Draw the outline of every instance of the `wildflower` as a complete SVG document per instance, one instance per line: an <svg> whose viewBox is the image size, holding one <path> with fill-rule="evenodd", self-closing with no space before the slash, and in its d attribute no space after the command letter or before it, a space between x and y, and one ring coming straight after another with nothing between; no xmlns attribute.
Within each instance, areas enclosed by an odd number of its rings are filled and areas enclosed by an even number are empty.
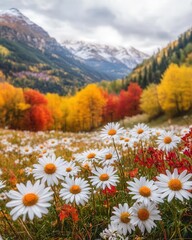
<svg viewBox="0 0 192 240"><path fill-rule="evenodd" d="M136 168L132 170L128 173L131 178L133 178L138 174L138 170L140 169Z"/></svg>
<svg viewBox="0 0 192 240"><path fill-rule="evenodd" d="M135 138L142 140L149 139L151 134L150 128L146 125L144 123L140 123L136 125L135 125L133 129L130 132L131 135Z"/></svg>
<svg viewBox="0 0 192 240"><path fill-rule="evenodd" d="M119 154L120 156L119 152L117 156L117 154L116 150L113 148L107 148L105 149L104 150L103 155L101 161L100 159L100 163L102 163L102 165L107 166L112 164L116 161L118 161L118 156Z"/></svg>
<svg viewBox="0 0 192 240"><path fill-rule="evenodd" d="M116 187L114 186L110 186L110 188L106 187L106 188L102 190L102 193L109 196L113 196L116 195L117 191Z"/></svg>
<svg viewBox="0 0 192 240"><path fill-rule="evenodd" d="M162 133L161 134L156 141L158 145L158 149L161 150L168 152L176 147L179 142L180 142L180 138L175 135L172 131L165 131Z"/></svg>
<svg viewBox="0 0 192 240"><path fill-rule="evenodd" d="M103 154L103 150L101 151L97 149L90 149L87 151L82 152L84 153L78 154L76 156L76 160L79 162L87 161L94 162L98 162L98 160L102 158Z"/></svg>
<svg viewBox="0 0 192 240"><path fill-rule="evenodd" d="M71 177L76 176L79 171L80 171L80 167L79 166L75 166L77 165L73 162L70 162L64 161L63 171L64 171L63 175L66 177Z"/></svg>
<svg viewBox="0 0 192 240"><path fill-rule="evenodd" d="M55 154L53 154L48 156L44 156L38 160L39 164L34 164L34 170L33 168L34 177L37 179L42 179L42 180L43 183L47 182L48 186L55 185L53 184L58 184L58 179L62 179L63 181L63 177L65 174L64 169L65 163L61 157L56 158Z"/></svg>
<svg viewBox="0 0 192 240"><path fill-rule="evenodd" d="M144 177L140 177L140 179L138 179L134 178L134 181L131 181L127 182L129 186L128 189L130 190L129 194L135 195L132 198L137 200L137 202L142 202L145 204L147 204L151 202L149 201L158 202L163 202L163 199L162 201L159 191L158 193L158 188L155 184L153 180L148 180Z"/></svg>
<svg viewBox="0 0 192 240"><path fill-rule="evenodd" d="M121 135L122 136L125 132L126 131L122 128L121 128L119 123L115 123L111 122L113 123L109 123L101 130L101 134L100 135L103 140L109 139L109 140L113 139L115 140L119 140Z"/></svg>
<svg viewBox="0 0 192 240"><path fill-rule="evenodd" d="M16 191L12 190L7 193L7 196L12 200L6 204L6 207L13 207L13 208L10 213L14 221L15 220L20 216L23 215L23 220L25 220L27 215L31 221L35 215L39 218L41 218L43 214L47 214L48 212L47 208L51 205L48 201L52 200L52 196L50 196L54 193L50 191L50 187L45 188L44 184L39 181L37 181L33 186L31 182L32 181L28 181L26 185L26 186L22 183L16 185L18 191Z"/></svg>
<svg viewBox="0 0 192 240"><path fill-rule="evenodd" d="M83 205L88 201L90 194L90 188L88 183L89 182L81 178L75 178L77 179L66 177L65 179L65 183L62 183L63 188L60 191L60 197L68 203L71 202L71 203L75 202L78 205Z"/></svg>
<svg viewBox="0 0 192 240"><path fill-rule="evenodd" d="M122 236L119 231L118 226L119 225L112 223L114 224L110 224L109 223L108 228L104 229L102 233L100 233L101 238L105 240L128 240L128 237Z"/></svg>
<svg viewBox="0 0 192 240"><path fill-rule="evenodd" d="M64 204L61 209L61 212L59 214L60 221L64 220L65 219L70 217L70 215L72 219L75 223L76 222L79 220L78 213L76 208L68 204Z"/></svg>
<svg viewBox="0 0 192 240"><path fill-rule="evenodd" d="M192 176L192 174L187 174L187 170L184 171L180 174L178 174L178 169L174 169L173 173L171 174L172 173L168 170L166 170L166 175L164 174L160 174L160 175L156 177L159 181L156 182L156 184L159 188L159 190L162 194L161 195L162 198L164 198L168 196L168 202L170 202L174 197L182 201L185 197L188 201L192 196L192 194L187 190L191 190L192 188L192 181L188 181Z"/></svg>
<svg viewBox="0 0 192 240"><path fill-rule="evenodd" d="M120 234L121 232L124 236L125 235L129 232L131 235L132 230L135 230L135 228L131 223L131 210L128 205L127 203L122 204L124 205L119 204L118 207L114 207L113 216L111 218L111 225L115 224L113 223L117 224Z"/></svg>
<svg viewBox="0 0 192 240"><path fill-rule="evenodd" d="M131 222L134 226L138 226L142 233L143 235L145 230L145 229L150 233L153 227L157 226L156 225L154 221L157 220L161 220L161 218L159 214L160 211L157 208L155 204L156 203L151 203L148 205L143 204L145 203L135 203L132 208L132 215Z"/></svg>
<svg viewBox="0 0 192 240"><path fill-rule="evenodd" d="M60 142L56 139L49 139L47 142L48 147L56 147L59 143Z"/></svg>
<svg viewBox="0 0 192 240"><path fill-rule="evenodd" d="M26 147L21 147L20 150L21 154L26 155L28 155L32 153L33 152L33 148L30 146L24 146Z"/></svg>
<svg viewBox="0 0 192 240"><path fill-rule="evenodd" d="M116 186L118 181L118 175L115 174L116 172L113 167L109 166L109 167L106 166L103 168L96 167L96 170L92 170L92 173L96 176L90 176L91 180L93 186L96 186L96 188L100 188L105 189L106 187L111 188L111 186Z"/></svg>

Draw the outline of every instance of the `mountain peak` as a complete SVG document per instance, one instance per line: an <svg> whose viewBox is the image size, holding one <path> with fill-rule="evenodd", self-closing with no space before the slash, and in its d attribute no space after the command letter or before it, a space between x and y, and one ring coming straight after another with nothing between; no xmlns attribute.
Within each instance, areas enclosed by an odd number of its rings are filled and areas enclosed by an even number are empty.
<svg viewBox="0 0 192 240"><path fill-rule="evenodd" d="M12 21L21 21L25 23L26 24L30 25L34 25L35 24L31 21L16 8L11 8L7 10L0 10L0 21L3 18L9 18L5 20L9 21L7 20L10 19Z"/></svg>
<svg viewBox="0 0 192 240"><path fill-rule="evenodd" d="M88 65L93 67L94 66L97 71L106 73L110 79L114 79L123 77L131 71L136 65L140 63L145 59L149 57L148 55L132 47L128 47L116 46L98 43L82 41L68 40L64 40L62 44L67 49L73 54L77 57L81 59Z"/></svg>

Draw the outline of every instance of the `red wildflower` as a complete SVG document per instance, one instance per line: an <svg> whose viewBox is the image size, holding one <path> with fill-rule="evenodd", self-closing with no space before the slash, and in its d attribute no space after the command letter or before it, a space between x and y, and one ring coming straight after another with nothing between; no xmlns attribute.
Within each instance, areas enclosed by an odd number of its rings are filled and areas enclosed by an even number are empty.
<svg viewBox="0 0 192 240"><path fill-rule="evenodd" d="M106 187L103 191L102 189L102 193L106 195L107 194L110 196L114 196L116 194L117 190L115 186L111 186L111 188Z"/></svg>
<svg viewBox="0 0 192 240"><path fill-rule="evenodd" d="M78 213L76 208L68 204L64 204L61 209L61 212L59 214L60 221L61 221L67 218L71 217L74 222L77 222L79 220Z"/></svg>
<svg viewBox="0 0 192 240"><path fill-rule="evenodd" d="M129 176L133 178L134 177L138 174L138 168L137 168L133 169L133 170L129 172Z"/></svg>

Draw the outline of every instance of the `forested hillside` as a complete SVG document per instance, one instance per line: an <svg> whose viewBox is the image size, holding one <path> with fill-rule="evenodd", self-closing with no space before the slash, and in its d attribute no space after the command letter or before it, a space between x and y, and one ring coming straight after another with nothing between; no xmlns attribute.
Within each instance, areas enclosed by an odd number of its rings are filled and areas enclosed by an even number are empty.
<svg viewBox="0 0 192 240"><path fill-rule="evenodd" d="M131 81L133 82L137 82L143 89L151 83L156 83L156 84L160 82L162 75L171 63L175 63L179 65L183 64L190 65L192 64L192 29L190 29L184 33L176 40L172 42L166 47L160 51L155 55L148 59L143 61L143 63L139 65L133 70L131 74L126 77L124 86L127 88L127 86Z"/></svg>

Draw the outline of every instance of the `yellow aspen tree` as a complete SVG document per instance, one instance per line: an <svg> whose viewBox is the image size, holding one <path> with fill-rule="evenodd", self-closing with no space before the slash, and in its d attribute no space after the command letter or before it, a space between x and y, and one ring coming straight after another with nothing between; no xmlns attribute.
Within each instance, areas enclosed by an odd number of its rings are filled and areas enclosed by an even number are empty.
<svg viewBox="0 0 192 240"><path fill-rule="evenodd" d="M167 114L172 115L177 115L181 113L189 110L192 106L192 68L190 67L183 66L179 67L179 66L175 64L171 64L167 70L166 70L158 87L158 96L160 104L162 108Z"/></svg>
<svg viewBox="0 0 192 240"><path fill-rule="evenodd" d="M159 115L162 112L161 107L159 103L158 95L157 90L157 85L155 84L150 84L147 88L143 90L140 101L140 107L143 112L147 113L150 117L154 117Z"/></svg>

